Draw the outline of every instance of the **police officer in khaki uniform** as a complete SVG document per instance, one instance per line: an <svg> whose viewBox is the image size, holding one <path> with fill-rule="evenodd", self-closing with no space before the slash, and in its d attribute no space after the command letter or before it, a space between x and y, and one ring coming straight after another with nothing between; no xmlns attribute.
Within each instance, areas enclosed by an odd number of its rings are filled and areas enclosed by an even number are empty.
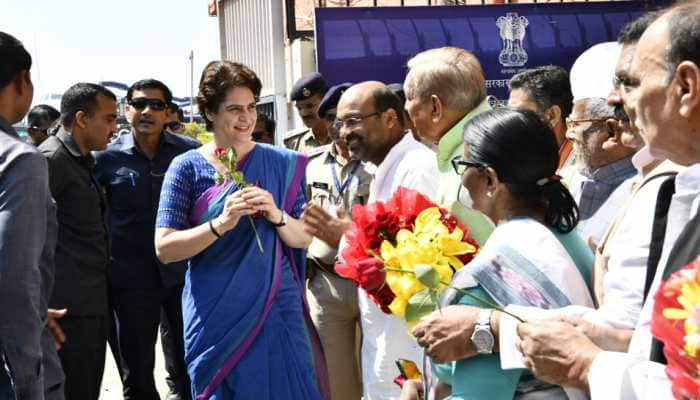
<svg viewBox="0 0 700 400"><path fill-rule="evenodd" d="M327 123L332 143L313 150L306 171L309 201L302 219L308 232L315 236L307 252L309 276L307 298L312 319L320 335L326 358L330 379L332 400L359 400L362 394L360 369L358 362L359 318L358 291L354 283L338 276L334 270L334 263L342 234L347 230L351 222L348 216L354 204L365 204L369 194L369 187L372 175L368 169L369 165L357 160L351 160L346 146L334 126L337 103L343 91L352 85L348 83L332 87L320 103L319 113Z"/></svg>
<svg viewBox="0 0 700 400"><path fill-rule="evenodd" d="M318 112L319 105L322 99L328 90L328 86L321 74L315 72L306 75L299 79L293 86L290 94L291 100L295 102L295 106L305 126L304 127L287 132L284 142L286 148L308 154L313 149L330 143L331 140L328 134L327 125L323 118L319 117Z"/></svg>

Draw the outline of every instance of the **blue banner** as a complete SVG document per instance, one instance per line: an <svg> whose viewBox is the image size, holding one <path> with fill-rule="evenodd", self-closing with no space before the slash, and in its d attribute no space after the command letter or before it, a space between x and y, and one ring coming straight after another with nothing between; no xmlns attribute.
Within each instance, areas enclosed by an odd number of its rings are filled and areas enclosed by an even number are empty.
<svg viewBox="0 0 700 400"><path fill-rule="evenodd" d="M387 83L403 82L406 74L406 63L414 54L427 49L449 45L464 48L476 54L484 69L488 93L500 99L508 99L507 81L515 74L525 69L551 64L569 69L579 54L596 43L615 40L622 26L645 12L648 5L642 2L624 1L614 2L525 4L473 6L345 8L316 8L316 42L318 69L331 84L377 80Z"/></svg>

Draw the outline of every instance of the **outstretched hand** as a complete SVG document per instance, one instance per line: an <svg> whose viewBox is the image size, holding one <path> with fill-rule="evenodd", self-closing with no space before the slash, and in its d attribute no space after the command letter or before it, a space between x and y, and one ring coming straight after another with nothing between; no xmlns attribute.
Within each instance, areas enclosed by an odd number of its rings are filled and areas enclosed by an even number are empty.
<svg viewBox="0 0 700 400"><path fill-rule="evenodd" d="M315 203L309 202L306 207L301 219L304 225L304 230L311 235L316 237L325 242L332 248L338 248L342 236L352 223L351 219L347 216L344 209L338 208L336 217L332 215Z"/></svg>

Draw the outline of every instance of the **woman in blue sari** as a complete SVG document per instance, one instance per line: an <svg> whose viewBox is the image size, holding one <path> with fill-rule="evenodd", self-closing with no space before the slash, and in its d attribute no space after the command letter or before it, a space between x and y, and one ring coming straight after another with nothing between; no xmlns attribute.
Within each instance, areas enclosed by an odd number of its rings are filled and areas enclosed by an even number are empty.
<svg viewBox="0 0 700 400"><path fill-rule="evenodd" d="M451 284L499 306L518 305L552 309L574 304L592 306L590 271L593 261L593 254L585 242L573 231L578 221L578 210L574 200L555 174L558 166L558 150L552 130L537 114L528 110L500 108L479 115L466 125L464 133L465 147L463 157L452 161L456 172L462 176L461 194L467 189L475 207L496 222L496 228L475 259L454 275ZM522 369L503 370L492 328L492 310L472 298L449 288L442 296L443 310L425 318L412 332L433 362L432 371L442 384L442 389L448 386L453 400L499 400L524 399L528 396L552 399L567 398L562 389L535 380L530 372ZM465 347L456 350L448 357L437 351L432 333L426 335L427 325L435 326L477 310L475 327L469 335L451 330L441 337L462 337L459 343ZM414 381L404 387L402 399L415 399L421 383ZM469 324L459 322L460 329Z"/></svg>
<svg viewBox="0 0 700 400"><path fill-rule="evenodd" d="M185 358L192 383L193 399L327 399L327 382L320 342L310 322L303 293L305 248L311 241L298 219L305 203L304 176L306 157L300 153L253 142L252 134L257 118L256 101L261 89L261 82L252 70L243 65L226 61L213 61L206 66L201 77L197 102L209 130L213 133L214 141L179 156L172 162L164 181L156 224L156 248L158 256L165 263L188 259L188 268L183 295ZM214 175L230 173L217 155L217 149L234 149L237 155L237 169L252 186L245 187L230 180L217 184Z"/></svg>

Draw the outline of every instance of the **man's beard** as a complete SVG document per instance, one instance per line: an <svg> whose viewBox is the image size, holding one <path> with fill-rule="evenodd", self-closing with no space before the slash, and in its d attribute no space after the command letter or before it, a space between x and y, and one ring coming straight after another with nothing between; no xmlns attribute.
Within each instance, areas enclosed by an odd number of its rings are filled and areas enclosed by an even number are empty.
<svg viewBox="0 0 700 400"><path fill-rule="evenodd" d="M578 172L582 175L590 178L592 176L593 172L591 165L592 154L585 147L576 145L574 147L576 159L576 164Z"/></svg>

